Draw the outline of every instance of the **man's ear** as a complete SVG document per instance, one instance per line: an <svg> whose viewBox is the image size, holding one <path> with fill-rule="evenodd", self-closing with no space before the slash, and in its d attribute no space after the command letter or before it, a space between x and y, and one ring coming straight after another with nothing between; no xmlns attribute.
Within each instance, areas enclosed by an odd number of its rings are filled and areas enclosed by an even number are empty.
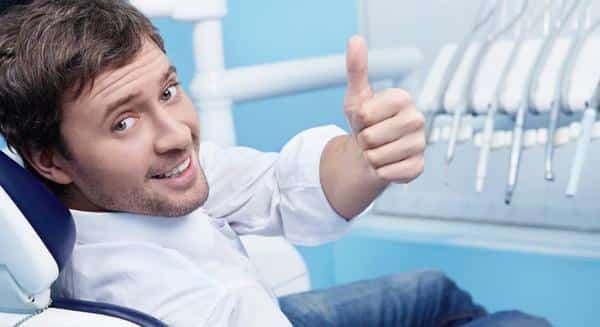
<svg viewBox="0 0 600 327"><path fill-rule="evenodd" d="M27 151L25 159L36 172L43 177L55 183L64 185L69 184L72 182L71 176L66 166L67 159L56 150L52 149L46 149L44 150L33 150Z"/></svg>

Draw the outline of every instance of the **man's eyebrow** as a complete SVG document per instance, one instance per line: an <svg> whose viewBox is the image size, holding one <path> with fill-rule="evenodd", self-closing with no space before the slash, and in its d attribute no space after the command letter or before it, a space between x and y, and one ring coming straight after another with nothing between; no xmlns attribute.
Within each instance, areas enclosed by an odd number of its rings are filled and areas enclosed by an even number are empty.
<svg viewBox="0 0 600 327"><path fill-rule="evenodd" d="M140 95L140 92L134 92L136 93L131 93L109 104L106 108L102 121L105 121L109 117L112 112L121 107L127 104L132 101ZM170 65L166 72L162 76L160 82L162 87L165 82L169 79L171 75L177 71L175 66Z"/></svg>
<svg viewBox="0 0 600 327"><path fill-rule="evenodd" d="M125 105L132 101L140 95L140 92L134 92L136 93L131 93L109 104L106 108L107 108L104 113L102 121L104 121L109 117L112 112Z"/></svg>
<svg viewBox="0 0 600 327"><path fill-rule="evenodd" d="M161 80L161 84L163 84L167 81L168 81L170 76L175 73L176 75L177 71L176 68L174 65L170 65L166 72L164 73L162 78Z"/></svg>

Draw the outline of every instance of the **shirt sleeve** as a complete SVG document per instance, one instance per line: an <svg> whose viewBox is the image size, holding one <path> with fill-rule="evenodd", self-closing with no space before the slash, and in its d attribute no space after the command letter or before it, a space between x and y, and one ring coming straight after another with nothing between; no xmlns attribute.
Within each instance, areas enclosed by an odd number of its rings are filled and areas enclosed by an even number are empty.
<svg viewBox="0 0 600 327"><path fill-rule="evenodd" d="M332 125L309 129L293 137L283 148L280 153L267 153L244 147L220 147L214 143L202 142L200 149L201 163L204 169L210 189L208 199L204 205L206 212L214 218L225 219L238 234L283 235L293 243L303 245L316 245L337 239L347 231L355 219L348 221L341 216L332 208L323 191L320 181L320 162L323 149L332 138L347 133L338 127Z"/></svg>

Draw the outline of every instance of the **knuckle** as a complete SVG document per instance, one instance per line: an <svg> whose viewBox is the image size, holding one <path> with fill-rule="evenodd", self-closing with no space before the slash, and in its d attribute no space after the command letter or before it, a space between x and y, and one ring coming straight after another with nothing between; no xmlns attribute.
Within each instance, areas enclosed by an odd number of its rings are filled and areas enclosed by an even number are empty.
<svg viewBox="0 0 600 327"><path fill-rule="evenodd" d="M363 131L361 132L360 132L358 137L365 146L369 148L372 147L376 146L373 134L367 131Z"/></svg>
<svg viewBox="0 0 600 327"><path fill-rule="evenodd" d="M365 156L368 162L369 163L373 166L377 167L378 165L378 158L376 152L371 150L365 152Z"/></svg>
<svg viewBox="0 0 600 327"><path fill-rule="evenodd" d="M398 183L409 183L417 178L423 173L424 169L424 160L422 156L420 156L409 165L394 181Z"/></svg>
<svg viewBox="0 0 600 327"><path fill-rule="evenodd" d="M366 108L362 108L361 110L357 112L357 118L360 122L364 124L368 124L370 123L371 115L368 109L367 111Z"/></svg>
<svg viewBox="0 0 600 327"><path fill-rule="evenodd" d="M421 129L425 127L426 121L425 117L422 112L419 111L415 109L415 120L416 120L419 127L419 129Z"/></svg>
<svg viewBox="0 0 600 327"><path fill-rule="evenodd" d="M423 153L425 150L427 145L425 139L425 135L422 133L420 133L415 145L415 149L417 153Z"/></svg>
<svg viewBox="0 0 600 327"><path fill-rule="evenodd" d="M419 157L414 164L412 173L411 180L413 180L420 176L423 172L424 170L425 164L423 156L419 156Z"/></svg>
<svg viewBox="0 0 600 327"><path fill-rule="evenodd" d="M410 119L409 120L406 124L407 128L411 131L416 131L424 128L425 123L424 119L422 119L417 115L416 115Z"/></svg>

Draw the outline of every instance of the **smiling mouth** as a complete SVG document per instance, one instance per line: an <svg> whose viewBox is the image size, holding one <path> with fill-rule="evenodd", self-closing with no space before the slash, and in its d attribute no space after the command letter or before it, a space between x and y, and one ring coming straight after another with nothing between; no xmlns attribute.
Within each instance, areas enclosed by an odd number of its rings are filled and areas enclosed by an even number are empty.
<svg viewBox="0 0 600 327"><path fill-rule="evenodd" d="M178 177L180 175L190 166L191 162L191 157L188 157L187 159L171 170L163 174L152 176L152 178L161 179L165 179Z"/></svg>

